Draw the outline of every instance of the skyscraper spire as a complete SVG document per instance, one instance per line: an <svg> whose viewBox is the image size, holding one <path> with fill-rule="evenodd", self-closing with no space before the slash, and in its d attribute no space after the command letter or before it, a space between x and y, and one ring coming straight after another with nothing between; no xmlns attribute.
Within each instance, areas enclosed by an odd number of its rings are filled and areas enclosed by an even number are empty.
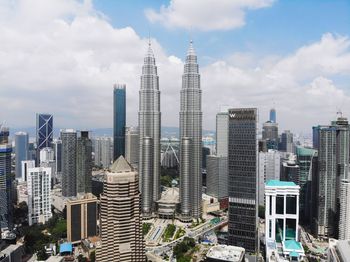
<svg viewBox="0 0 350 262"><path fill-rule="evenodd" d="M181 214L181 219L184 221L189 221L193 218L199 218L201 214L201 203L202 181L201 177L202 131L201 91L200 86L200 78L197 61L197 57L191 39L189 48L187 52L186 61L184 67L184 73L182 77L182 81L180 115L180 188Z"/></svg>
<svg viewBox="0 0 350 262"><path fill-rule="evenodd" d="M139 93L139 133L140 131L139 158L140 190L142 194L142 212L144 217L150 217L156 209L156 202L160 197L160 124L161 120L160 105L159 79L157 73L157 69L153 52L150 40L149 42L148 49L144 60L144 64L142 68L141 83L141 87Z"/></svg>

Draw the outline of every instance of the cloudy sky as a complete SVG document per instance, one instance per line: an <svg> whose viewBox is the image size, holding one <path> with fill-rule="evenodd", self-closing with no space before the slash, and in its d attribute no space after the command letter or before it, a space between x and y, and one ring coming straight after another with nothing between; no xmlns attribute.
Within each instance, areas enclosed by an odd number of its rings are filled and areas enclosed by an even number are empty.
<svg viewBox="0 0 350 262"><path fill-rule="evenodd" d="M280 129L309 133L313 124L326 124L336 117L336 111L341 110L345 116L350 116L350 1L332 0L314 1L260 0L155 0L150 1L134 0L104 0L88 1L66 0L0 0L0 123L5 119L8 126L17 128L35 126L35 112L54 113L54 126L72 128L95 128L112 126L112 87L114 83L125 83L127 87L127 125L137 125L138 97L141 69L150 34L159 72L162 108L162 124L166 126L178 126L179 101L183 63L190 39L193 39L200 66L203 95L204 129L215 129L215 115L223 105L235 107L258 107L260 122L266 121L270 107L275 106Z"/></svg>

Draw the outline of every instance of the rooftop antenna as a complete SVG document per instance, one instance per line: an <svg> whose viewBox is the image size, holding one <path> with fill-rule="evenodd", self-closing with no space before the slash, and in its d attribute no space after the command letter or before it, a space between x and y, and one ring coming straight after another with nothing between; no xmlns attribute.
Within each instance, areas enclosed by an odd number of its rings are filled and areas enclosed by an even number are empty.
<svg viewBox="0 0 350 262"><path fill-rule="evenodd" d="M148 43L150 47L151 45L151 39L150 34L150 30L148 27Z"/></svg>
<svg viewBox="0 0 350 262"><path fill-rule="evenodd" d="M342 112L340 108L338 108L336 113L337 117L338 118L342 118Z"/></svg>

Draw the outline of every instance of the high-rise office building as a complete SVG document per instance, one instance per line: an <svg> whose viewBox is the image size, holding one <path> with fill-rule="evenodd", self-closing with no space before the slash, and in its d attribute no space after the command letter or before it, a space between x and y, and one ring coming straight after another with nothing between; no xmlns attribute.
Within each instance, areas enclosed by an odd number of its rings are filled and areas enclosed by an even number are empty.
<svg viewBox="0 0 350 262"><path fill-rule="evenodd" d="M280 151L270 149L266 152L259 152L259 205L264 206L265 204L265 183L270 180L280 180L280 166L281 156L279 152Z"/></svg>
<svg viewBox="0 0 350 262"><path fill-rule="evenodd" d="M279 150L285 152L294 153L294 146L293 139L293 135L289 130L285 130L281 135L281 140L279 144Z"/></svg>
<svg viewBox="0 0 350 262"><path fill-rule="evenodd" d="M91 192L92 166L92 142L89 136L89 131L81 131L80 136L77 140L77 146L76 165L76 169L77 183L76 181L77 189L77 193L87 193Z"/></svg>
<svg viewBox="0 0 350 262"><path fill-rule="evenodd" d="M35 166L35 161L33 160L28 160L26 161L22 161L21 164L21 172L22 172L20 180L23 182L26 182L28 177L28 172L29 168L34 168Z"/></svg>
<svg viewBox="0 0 350 262"><path fill-rule="evenodd" d="M53 142L54 155L54 159L56 162L56 171L57 173L61 173L62 171L62 141L59 139L55 139Z"/></svg>
<svg viewBox="0 0 350 262"><path fill-rule="evenodd" d="M201 99L201 95L199 67L197 61L197 57L191 40L187 54L182 79L182 86L180 98L180 198L181 220L190 220L193 218L198 218L201 216L202 184L201 164L202 156L202 122Z"/></svg>
<svg viewBox="0 0 350 262"><path fill-rule="evenodd" d="M37 223L45 223L52 217L51 206L51 168L38 167L36 168L29 168L28 171L27 185L28 195L28 222L30 226Z"/></svg>
<svg viewBox="0 0 350 262"><path fill-rule="evenodd" d="M262 135L262 139L266 141L267 147L267 149L272 149L277 150L278 148L278 140L279 142L278 135L278 124L274 122L266 121L268 122L263 123Z"/></svg>
<svg viewBox="0 0 350 262"><path fill-rule="evenodd" d="M228 155L228 124L229 122L228 111L223 112L217 113L216 118L216 155L218 156L227 157Z"/></svg>
<svg viewBox="0 0 350 262"><path fill-rule="evenodd" d="M113 144L114 148L113 153L113 160L115 160L121 155L125 156L125 137L126 115L126 85L115 84L113 92L113 108L114 106L113 113L113 139L114 137Z"/></svg>
<svg viewBox="0 0 350 262"><path fill-rule="evenodd" d="M340 227L339 220L341 209L341 201L340 197L341 187L341 180L349 179L349 152L350 142L349 144L350 127L346 117L339 116L336 121L332 121L331 126L322 126L314 127L313 131L319 141L314 144L318 145L318 186L317 195L318 203L313 203L317 207L317 211L314 217L314 227L316 230L315 235L329 237L337 237L340 232Z"/></svg>
<svg viewBox="0 0 350 262"><path fill-rule="evenodd" d="M269 117L269 121L272 123L277 123L276 120L276 112L275 108L271 108L273 109L270 109Z"/></svg>
<svg viewBox="0 0 350 262"><path fill-rule="evenodd" d="M317 207L316 214L314 214L314 225L315 235L320 236L334 236L336 232L335 220L337 208L336 198L337 180L336 176L337 172L336 149L336 145L337 141L336 136L336 127L330 126L318 126L318 168L316 201L318 202L312 204Z"/></svg>
<svg viewBox="0 0 350 262"><path fill-rule="evenodd" d="M139 93L139 111L138 115L139 125L139 141L140 145L139 152L139 163L140 185L142 196L142 212L145 217L151 216L152 212L156 210L156 201L158 201L160 197L160 131L161 121L160 102L159 79L157 72L154 55L150 43L144 60L144 64L142 68L141 83L141 87Z"/></svg>
<svg viewBox="0 0 350 262"><path fill-rule="evenodd" d="M350 180L348 179L342 179L340 182L340 203L339 234L339 239L342 240L349 240L350 238L350 186Z"/></svg>
<svg viewBox="0 0 350 262"><path fill-rule="evenodd" d="M41 162L50 161L54 160L54 150L50 147L44 147L46 148L42 148L39 153L40 155L40 160Z"/></svg>
<svg viewBox="0 0 350 262"><path fill-rule="evenodd" d="M9 128L5 127L0 124L0 226L1 230L13 227L12 226L12 199L11 188L12 184L11 173L11 159L12 147L8 140L9 134Z"/></svg>
<svg viewBox="0 0 350 262"><path fill-rule="evenodd" d="M87 239L88 237L92 237L97 235L97 198L89 192L88 194L80 195L76 198L68 199L67 202L67 238L68 242L72 242L73 244L80 243L82 239Z"/></svg>
<svg viewBox="0 0 350 262"><path fill-rule="evenodd" d="M37 154L37 163L40 163L39 158L39 153L41 149L46 147L50 147L53 139L53 115L49 114L43 114L37 113L36 116L36 134Z"/></svg>
<svg viewBox="0 0 350 262"><path fill-rule="evenodd" d="M124 158L122 155L112 164L110 171L106 173L106 178L102 195L100 199L101 211L100 215L101 235L101 246L97 251L97 261L101 262L118 261L126 261L137 262L146 260L142 232L142 223L140 203L140 195L138 181L139 181L138 174Z"/></svg>
<svg viewBox="0 0 350 262"><path fill-rule="evenodd" d="M76 174L76 154L77 134L75 130L71 129L64 129L66 130L61 130L60 135L62 142L62 195L66 197L76 196L76 188L77 190L76 181L77 183Z"/></svg>
<svg viewBox="0 0 350 262"><path fill-rule="evenodd" d="M308 207L310 199L311 182L312 176L312 170L313 158L317 155L317 151L311 148L309 148L298 146L296 149L297 161L299 168L299 176L300 196L300 200L299 204L300 208L300 221L307 223L310 223L309 216L309 207Z"/></svg>
<svg viewBox="0 0 350 262"><path fill-rule="evenodd" d="M228 244L243 247L250 252L256 252L258 248L258 235L257 231L258 225L257 221L258 217L258 211L257 206L258 194L257 190L258 184L258 150L257 129L258 117L256 108L238 108L229 110L229 144L228 167L229 165L228 188L229 199Z"/></svg>
<svg viewBox="0 0 350 262"><path fill-rule="evenodd" d="M125 140L125 158L131 165L136 167L138 165L139 161L139 133L138 128L128 127L127 129L126 127Z"/></svg>
<svg viewBox="0 0 350 262"><path fill-rule="evenodd" d="M207 165L206 188L207 186L206 194L214 197L220 200L228 197L228 162L227 157L222 156L208 155L207 158Z"/></svg>
<svg viewBox="0 0 350 262"><path fill-rule="evenodd" d="M24 132L18 132L16 133L15 134L15 156L16 162L15 167L16 179L20 178L22 174L21 167L22 167L21 162L29 159L29 142L28 133Z"/></svg>
<svg viewBox="0 0 350 262"><path fill-rule="evenodd" d="M296 156L294 154L290 154L288 158L282 161L281 172L281 181L290 181L300 186L300 168L297 162Z"/></svg>
<svg viewBox="0 0 350 262"><path fill-rule="evenodd" d="M42 149L41 149L39 153L40 157L40 167L44 167L52 169L51 170L51 179L52 179L51 183L54 184L56 183L56 178L57 180L56 173L56 162L54 159L54 150L50 147L46 147Z"/></svg>
<svg viewBox="0 0 350 262"><path fill-rule="evenodd" d="M93 139L94 160L95 165L104 168L108 168L110 165L112 161L113 155L113 143L111 138L109 137L99 137Z"/></svg>

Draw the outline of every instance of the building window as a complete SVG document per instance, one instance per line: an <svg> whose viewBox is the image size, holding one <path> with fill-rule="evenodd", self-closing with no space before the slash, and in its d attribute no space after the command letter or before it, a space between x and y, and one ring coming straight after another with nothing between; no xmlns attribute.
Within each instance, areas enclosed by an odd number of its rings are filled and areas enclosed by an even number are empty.
<svg viewBox="0 0 350 262"><path fill-rule="evenodd" d="M276 214L284 214L284 196L278 195L277 194L276 201Z"/></svg>
<svg viewBox="0 0 350 262"><path fill-rule="evenodd" d="M286 200L286 213L289 214L296 214L297 212L297 197L294 195L287 195Z"/></svg>

